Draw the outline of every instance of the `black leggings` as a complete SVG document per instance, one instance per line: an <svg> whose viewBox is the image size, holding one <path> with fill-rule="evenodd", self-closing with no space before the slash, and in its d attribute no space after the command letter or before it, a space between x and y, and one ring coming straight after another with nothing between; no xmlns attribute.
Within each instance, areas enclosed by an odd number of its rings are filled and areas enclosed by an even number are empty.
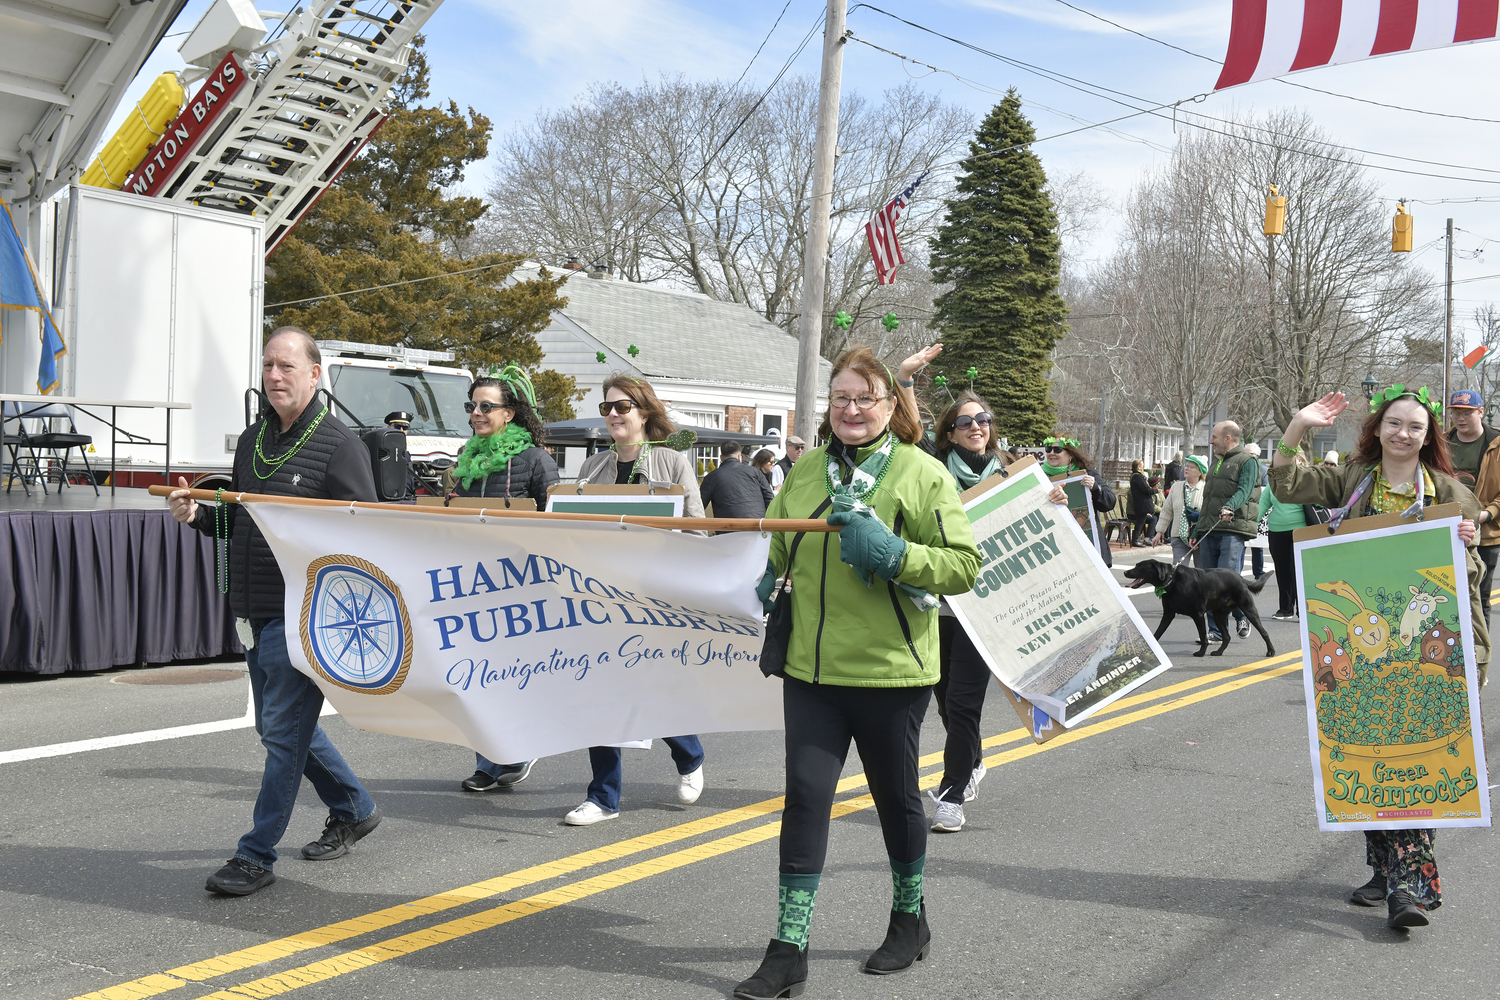
<svg viewBox="0 0 1500 1000"><path fill-rule="evenodd" d="M965 788L981 757L980 725L983 706L991 674L970 638L955 618L944 616L939 618L942 653L942 677L936 689L940 717L947 731L944 755L945 771L940 787L940 797L945 801L962 804Z"/></svg>
<svg viewBox="0 0 1500 1000"><path fill-rule="evenodd" d="M1298 612L1298 606L1294 556L1293 551L1293 531L1268 531L1268 545L1276 573L1279 598L1278 613L1289 614Z"/></svg>
<svg viewBox="0 0 1500 1000"><path fill-rule="evenodd" d="M786 760L786 796L780 836L780 872L784 874L822 874L825 862L834 794L852 740L857 748L878 813L887 852L891 860L908 864L925 856L928 825L918 785L919 732L930 698L932 687L864 688L807 683L788 676L784 681Z"/></svg>

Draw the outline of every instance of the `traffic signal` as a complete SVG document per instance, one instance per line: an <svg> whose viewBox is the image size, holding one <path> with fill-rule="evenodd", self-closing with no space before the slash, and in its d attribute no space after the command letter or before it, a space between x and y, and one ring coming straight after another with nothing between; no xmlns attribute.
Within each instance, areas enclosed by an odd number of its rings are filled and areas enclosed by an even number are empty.
<svg viewBox="0 0 1500 1000"><path fill-rule="evenodd" d="M1284 234L1287 198L1279 195L1277 185L1269 185L1270 194L1265 200L1266 204L1265 217L1263 231L1265 236L1278 236Z"/></svg>
<svg viewBox="0 0 1500 1000"><path fill-rule="evenodd" d="M1397 211L1394 220L1392 238L1392 252L1412 252L1413 248L1414 228L1414 219L1406 210L1405 203L1398 203Z"/></svg>

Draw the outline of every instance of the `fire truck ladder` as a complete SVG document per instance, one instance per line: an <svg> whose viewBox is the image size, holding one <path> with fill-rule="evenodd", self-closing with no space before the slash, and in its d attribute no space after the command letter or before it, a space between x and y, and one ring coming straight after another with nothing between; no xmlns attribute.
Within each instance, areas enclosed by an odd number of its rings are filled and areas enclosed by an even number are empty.
<svg viewBox="0 0 1500 1000"><path fill-rule="evenodd" d="M255 216L265 220L265 252L269 255L381 124L386 114L385 97L407 67L412 39L443 0L320 0L298 10L254 52L262 58L252 69L248 98L242 96L198 147L162 197Z"/></svg>

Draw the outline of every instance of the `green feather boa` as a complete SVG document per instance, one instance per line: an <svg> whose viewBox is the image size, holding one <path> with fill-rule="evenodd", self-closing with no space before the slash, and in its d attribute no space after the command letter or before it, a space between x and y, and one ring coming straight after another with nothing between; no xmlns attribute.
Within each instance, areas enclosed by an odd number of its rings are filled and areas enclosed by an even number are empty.
<svg viewBox="0 0 1500 1000"><path fill-rule="evenodd" d="M475 482L504 467L516 455L532 447L533 441L529 431L514 422L509 424L503 432L486 436L475 435L469 439L459 457L455 470L455 477L467 490Z"/></svg>

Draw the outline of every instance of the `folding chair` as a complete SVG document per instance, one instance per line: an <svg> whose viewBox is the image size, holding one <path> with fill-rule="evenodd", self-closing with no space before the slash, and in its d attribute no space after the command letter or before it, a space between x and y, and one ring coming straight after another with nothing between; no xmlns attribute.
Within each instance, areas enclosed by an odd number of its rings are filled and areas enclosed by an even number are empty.
<svg viewBox="0 0 1500 1000"><path fill-rule="evenodd" d="M68 484L68 452L74 448L79 449L91 486L98 497L98 486L87 458L87 449L92 443L92 436L77 433L70 408L66 404L56 403L28 407L21 412L22 443L33 450L49 451L60 460L60 490ZM67 421L67 432L51 430L51 422L61 420ZM25 420L37 420L40 428L35 432L26 431Z"/></svg>
<svg viewBox="0 0 1500 1000"><path fill-rule="evenodd" d="M24 405L18 402L5 401L0 403L0 426L3 430L3 450L9 454L9 476L5 492L10 492L17 478L21 480L26 496L30 496L29 482L32 477L38 478L46 495L46 485L35 449L29 443L21 421ZM23 458L20 454L22 447L28 451L28 457Z"/></svg>

